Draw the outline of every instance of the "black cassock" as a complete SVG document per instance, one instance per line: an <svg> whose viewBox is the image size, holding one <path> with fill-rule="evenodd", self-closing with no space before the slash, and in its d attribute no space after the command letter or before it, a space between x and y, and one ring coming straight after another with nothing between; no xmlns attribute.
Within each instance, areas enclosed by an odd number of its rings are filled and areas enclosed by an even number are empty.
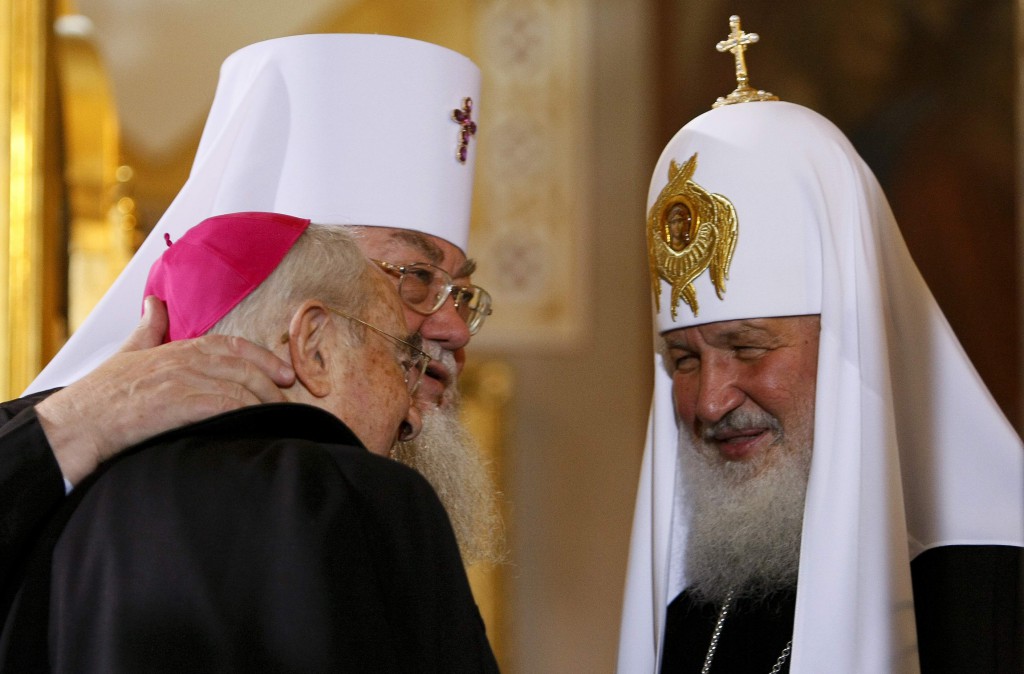
<svg viewBox="0 0 1024 674"><path fill-rule="evenodd" d="M1024 590L1021 548L1005 546L947 546L925 551L911 563L921 674L1021 674L1024 670ZM768 674L792 636L796 594L794 590L777 592L762 601L739 601L725 618L709 674ZM662 674L700 673L705 660L721 607L694 602L685 590L668 606ZM779 672L789 672L788 658Z"/></svg>
<svg viewBox="0 0 1024 674"><path fill-rule="evenodd" d="M23 563L25 553L44 522L60 505L64 497L64 488L60 469L36 415L34 405L54 391L42 393L0 404L0 593L10 584L11 577ZM0 594L0 619L5 613L4 595Z"/></svg>
<svg viewBox="0 0 1024 674"><path fill-rule="evenodd" d="M263 671L290 672L484 672L497 670L445 511L428 483L416 471L366 451L346 426L322 410L303 405L277 404L243 409L164 434L118 456L73 491L33 536L29 554L7 574L4 600L10 605L0 645L2 671L110 672Z"/></svg>

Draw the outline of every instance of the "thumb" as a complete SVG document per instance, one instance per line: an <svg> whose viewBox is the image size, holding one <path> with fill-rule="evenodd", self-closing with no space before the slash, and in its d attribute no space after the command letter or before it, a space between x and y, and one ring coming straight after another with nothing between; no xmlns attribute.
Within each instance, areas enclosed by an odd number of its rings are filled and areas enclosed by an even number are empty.
<svg viewBox="0 0 1024 674"><path fill-rule="evenodd" d="M123 352L141 350L162 345L169 326L166 305L155 296L147 296L144 301L144 312L142 318L137 326L122 345L119 350Z"/></svg>

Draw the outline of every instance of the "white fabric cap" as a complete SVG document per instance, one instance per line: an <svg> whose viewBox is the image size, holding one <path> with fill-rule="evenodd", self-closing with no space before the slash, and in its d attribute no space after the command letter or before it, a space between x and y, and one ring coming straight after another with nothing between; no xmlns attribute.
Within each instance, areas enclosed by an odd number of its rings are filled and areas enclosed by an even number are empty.
<svg viewBox="0 0 1024 674"><path fill-rule="evenodd" d="M813 462L806 501L791 666L793 674L919 671L909 561L924 550L953 543L1024 546L1024 446L978 377L912 261L885 198L874 177L842 133L820 115L793 103L757 102L719 108L694 119L671 140L653 175L649 205L666 184L669 159L681 163L698 153L693 182L732 201L738 218L738 239L722 301L705 274L695 283L700 312L696 319L685 302L671 318L668 285L661 281L661 308L654 318L658 332L721 320L821 313ZM687 584L679 560L685 547L684 496L676 481L678 435L669 376L656 355L654 397L636 507L619 652L620 673L654 672L659 665L666 607Z"/></svg>
<svg viewBox="0 0 1024 674"><path fill-rule="evenodd" d="M738 216L738 237L722 301L718 299L709 274L704 272L694 282L699 309L696 317L684 301L679 302L673 320L671 308L671 287L663 280L657 317L658 332L738 318L818 314L821 306L821 261L818 222L826 221L828 204L814 199L805 182L794 181L784 167L808 160L801 152L806 125L831 124L805 108L798 108L806 117L800 124L778 125L776 113L793 115L795 105L770 103L759 115L749 115L746 110L757 103L728 106L695 119L669 143L655 167L648 197L649 209L668 181L670 161L681 164L697 153L694 181L710 193L722 195L731 202ZM750 151L766 141L772 143L772 151ZM743 177L757 176L755 183L745 184Z"/></svg>
<svg viewBox="0 0 1024 674"><path fill-rule="evenodd" d="M230 56L222 67L217 91L188 181L119 278L75 334L25 393L69 384L93 369L117 349L137 323L145 280L150 267L165 247L164 234L176 240L189 228L210 216L241 211L263 211L292 215L325 224L385 226L416 230L441 238L465 250L468 238L476 139L470 136L466 162L457 159L462 127L452 116L470 98L474 121L479 113L480 71L467 57L435 45L406 38L363 34L326 34L286 37L249 45Z"/></svg>

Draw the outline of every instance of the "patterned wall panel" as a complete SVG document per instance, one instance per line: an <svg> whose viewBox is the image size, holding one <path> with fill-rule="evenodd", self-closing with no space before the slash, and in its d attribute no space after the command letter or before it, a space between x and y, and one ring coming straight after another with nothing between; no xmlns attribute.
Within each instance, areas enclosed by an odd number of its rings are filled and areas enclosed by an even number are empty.
<svg viewBox="0 0 1024 674"><path fill-rule="evenodd" d="M588 168L585 155L588 91L585 58L587 51L587 3L582 0L492 0L482 4L478 17L477 60L484 72L475 213L470 247L476 257L486 261L474 279L493 293L497 306L486 330L474 339L477 348L507 351L560 348L572 345L585 328L590 270L586 263L588 247L585 177Z"/></svg>

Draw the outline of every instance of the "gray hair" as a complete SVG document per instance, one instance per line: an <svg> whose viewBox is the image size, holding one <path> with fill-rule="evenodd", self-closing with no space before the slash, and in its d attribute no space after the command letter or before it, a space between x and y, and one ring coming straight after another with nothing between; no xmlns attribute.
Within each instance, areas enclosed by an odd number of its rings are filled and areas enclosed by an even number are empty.
<svg viewBox="0 0 1024 674"><path fill-rule="evenodd" d="M377 297L379 276L357 245L349 227L311 223L274 271L260 285L210 329L210 333L239 336L272 349L282 335L281 331L297 307L305 300L317 299L335 308L360 317L369 301ZM344 321L349 329L341 334L362 335L363 330L353 330L353 321Z"/></svg>

